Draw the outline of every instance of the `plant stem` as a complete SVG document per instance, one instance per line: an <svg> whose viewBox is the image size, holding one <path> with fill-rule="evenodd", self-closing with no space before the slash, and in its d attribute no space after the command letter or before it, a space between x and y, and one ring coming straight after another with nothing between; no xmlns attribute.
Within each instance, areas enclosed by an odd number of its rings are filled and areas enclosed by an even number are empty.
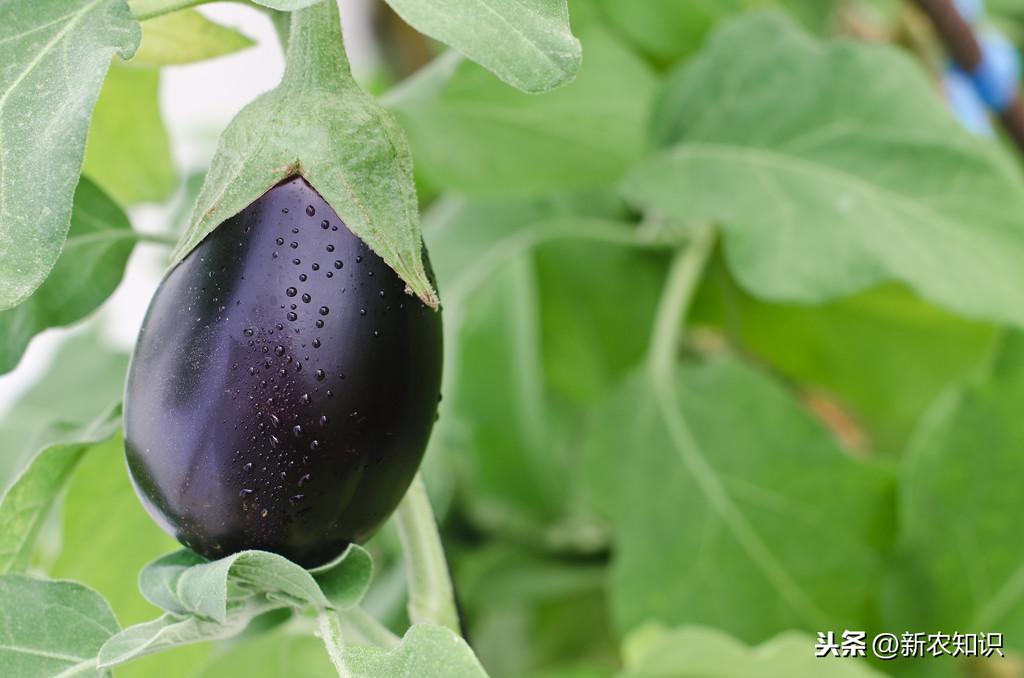
<svg viewBox="0 0 1024 678"><path fill-rule="evenodd" d="M129 7L133 15L138 21L142 21L180 10L196 6L212 0L128 0Z"/></svg>
<svg viewBox="0 0 1024 678"><path fill-rule="evenodd" d="M340 678L350 678L352 675L345 663L344 656L344 645L340 621L336 612L329 610L321 610L318 616L319 634L325 646L330 659Z"/></svg>
<svg viewBox="0 0 1024 678"><path fill-rule="evenodd" d="M363 609L358 607L345 611L340 617L341 622L350 636L354 635L359 639L382 649L389 650L399 645L400 639Z"/></svg>
<svg viewBox="0 0 1024 678"><path fill-rule="evenodd" d="M136 232L136 236L139 242L143 242L148 243L173 247L177 244L177 238L173 236L161 234Z"/></svg>
<svg viewBox="0 0 1024 678"><path fill-rule="evenodd" d="M686 248L680 251L673 260L659 304L647 360L649 375L657 381L671 374L684 323L706 263L713 249L715 238L715 227L706 223L696 228L692 239Z"/></svg>
<svg viewBox="0 0 1024 678"><path fill-rule="evenodd" d="M332 1L324 1L304 9L290 13L290 29L285 49L286 65L282 83L297 88L311 88L340 92L347 86L353 86L354 82L344 45L337 3Z"/></svg>
<svg viewBox="0 0 1024 678"><path fill-rule="evenodd" d="M440 537L422 478L418 473L395 514L395 521L404 554L409 593L408 612L412 623L426 622L448 627L456 633L460 633L458 614L455 606L453 589Z"/></svg>

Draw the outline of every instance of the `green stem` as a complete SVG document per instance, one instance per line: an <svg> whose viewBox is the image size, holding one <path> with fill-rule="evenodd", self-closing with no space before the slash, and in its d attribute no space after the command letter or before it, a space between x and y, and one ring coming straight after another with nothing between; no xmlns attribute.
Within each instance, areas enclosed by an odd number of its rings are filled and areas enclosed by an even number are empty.
<svg viewBox="0 0 1024 678"><path fill-rule="evenodd" d="M360 607L347 610L339 617L345 629L347 635L382 649L389 650L399 645L400 639L368 613Z"/></svg>
<svg viewBox="0 0 1024 678"><path fill-rule="evenodd" d="M349 678L353 675L344 661L344 644L340 621L336 612L329 610L322 610L318 616L318 626L319 634L325 646L330 659L337 673L340 678Z"/></svg>
<svg viewBox="0 0 1024 678"><path fill-rule="evenodd" d="M422 478L418 473L395 514L395 521L405 558L409 595L408 610L411 623L427 622L447 627L460 634L458 615L455 605L453 589L440 537Z"/></svg>
<svg viewBox="0 0 1024 678"><path fill-rule="evenodd" d="M177 244L178 240L176 237L168 235L152 233L146 233L136 232L136 236L139 242L143 242L148 243L166 246L173 247Z"/></svg>
<svg viewBox="0 0 1024 678"><path fill-rule="evenodd" d="M166 14L209 2L212 0L128 0L129 7L135 18L139 21L155 18Z"/></svg>
<svg viewBox="0 0 1024 678"><path fill-rule="evenodd" d="M343 90L342 84L351 84L353 80L344 45L337 2L325 1L290 14L290 30L285 50L286 64L282 84L299 88L321 89L338 92Z"/></svg>
<svg viewBox="0 0 1024 678"><path fill-rule="evenodd" d="M716 231L712 225L702 225L696 228L692 239L686 248L678 253L672 263L659 304L647 360L648 373L657 381L669 376L675 361L683 326L703 271L713 249Z"/></svg>

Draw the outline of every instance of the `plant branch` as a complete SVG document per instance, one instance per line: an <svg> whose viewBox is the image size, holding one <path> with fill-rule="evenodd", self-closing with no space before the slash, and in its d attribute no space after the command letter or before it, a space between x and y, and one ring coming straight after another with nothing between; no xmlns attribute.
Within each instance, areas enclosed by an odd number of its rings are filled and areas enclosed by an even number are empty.
<svg viewBox="0 0 1024 678"><path fill-rule="evenodd" d="M681 250L673 260L659 304L646 364L650 374L656 381L669 375L674 364L683 326L703 271L713 249L716 228L708 223L696 228L692 239L685 249Z"/></svg>
<svg viewBox="0 0 1024 678"><path fill-rule="evenodd" d="M344 661L344 645L340 622L337 612L330 610L320 610L318 617L318 633L326 648L327 652L339 678L349 678L353 675Z"/></svg>
<svg viewBox="0 0 1024 678"><path fill-rule="evenodd" d="M135 18L139 21L155 18L166 14L209 2L212 0L128 0L129 7Z"/></svg>
<svg viewBox="0 0 1024 678"><path fill-rule="evenodd" d="M285 49L286 65L282 83L301 89L308 88L339 92L343 91L343 85L355 85L345 49L337 3L329 1L318 3L307 8L290 13L290 25L288 39Z"/></svg>
<svg viewBox="0 0 1024 678"><path fill-rule="evenodd" d="M418 473L395 514L395 522L404 553L409 594L408 610L411 623L427 622L448 627L456 633L460 633L458 615L455 604L452 584L440 537L422 478Z"/></svg>

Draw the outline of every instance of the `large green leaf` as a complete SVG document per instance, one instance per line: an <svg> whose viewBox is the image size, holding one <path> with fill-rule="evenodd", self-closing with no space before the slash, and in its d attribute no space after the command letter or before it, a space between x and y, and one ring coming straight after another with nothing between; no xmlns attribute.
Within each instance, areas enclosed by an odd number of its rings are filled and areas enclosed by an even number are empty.
<svg viewBox="0 0 1024 678"><path fill-rule="evenodd" d="M966 320L921 301L904 287L890 284L816 307L760 301L738 287L722 263L716 259L695 303L693 322L701 326L711 325L728 339L736 349L758 358L798 385L810 399L833 405L848 418L848 441L855 449L901 454L919 418L941 391L984 363L999 335L996 327Z"/></svg>
<svg viewBox="0 0 1024 678"><path fill-rule="evenodd" d="M68 479L85 454L113 436L120 423L120 408L119 406L85 426L61 425L51 432L51 440L39 453L29 466L0 499L0 574L25 569L30 561L39 529L48 514L57 495L65 486Z"/></svg>
<svg viewBox="0 0 1024 678"><path fill-rule="evenodd" d="M177 263L222 222L241 211L272 186L289 177L300 174L324 197L350 230L381 256L426 304L436 307L438 300L423 263L418 207L412 176L412 159L404 134L393 117L360 88L351 75L342 44L337 5L332 2L322 2L292 15L287 67L280 86L246 106L225 130L197 201L190 226L174 255Z"/></svg>
<svg viewBox="0 0 1024 678"><path fill-rule="evenodd" d="M143 29L142 41L132 63L133 65L158 66L185 64L214 58L239 51L253 45L254 41L237 31L212 21L194 9L186 9L145 21L142 25Z"/></svg>
<svg viewBox="0 0 1024 678"><path fill-rule="evenodd" d="M776 385L743 365L728 360L654 376L647 371L634 377L606 405L593 413L593 425L585 447L583 467L592 501L613 523L615 551L610 582L610 604L619 631L628 631L651 619L670 624L702 624L718 627L748 642L759 642L788 627L813 630L865 627L880 567L879 553L891 532L891 478L876 467L846 456L827 432Z"/></svg>
<svg viewBox="0 0 1024 678"><path fill-rule="evenodd" d="M638 205L685 220L721 222L728 262L741 284L760 298L817 303L892 280L901 281L927 300L968 316L1017 323L1024 322L1020 291L1024 286L1024 233L1019 216L1024 210L1024 188L1019 171L994 146L965 133L937 101L934 88L917 65L896 49L840 42L824 48L777 14L762 14L728 24L714 35L705 50L672 78L655 116L655 141L668 148L640 166L626 182L626 194Z"/></svg>
<svg viewBox="0 0 1024 678"><path fill-rule="evenodd" d="M587 56L576 82L560 90L540 97L520 93L502 84L482 68L445 55L384 99L407 131L416 159L417 173L432 187L479 194L548 193L561 187L595 186L617 179L641 156L650 101L655 91L655 76L645 64L602 27L591 23L580 30Z"/></svg>
<svg viewBox="0 0 1024 678"><path fill-rule="evenodd" d="M108 73L95 108L90 128L83 171L122 205L144 202L160 202L170 198L177 185L177 178L171 155L170 141L159 110L159 71L152 68L138 68L115 61Z"/></svg>
<svg viewBox="0 0 1024 678"><path fill-rule="evenodd" d="M571 33L566 0L385 0L401 17L419 31L450 45L491 71L507 83L525 92L536 93L552 89L571 81L581 66L581 45Z"/></svg>
<svg viewBox="0 0 1024 678"><path fill-rule="evenodd" d="M21 575L5 575L0 577L0 658L5 675L21 678L50 678L56 676L99 677L103 675L97 668L97 654L103 643L118 630L118 624L108 605L99 594L75 582L37 580Z"/></svg>
<svg viewBox="0 0 1024 678"><path fill-rule="evenodd" d="M69 325L82 319L99 307L113 292L120 282L128 259L138 239L123 211L93 183L83 177L76 190L71 225L63 251L50 275L31 297L14 308L0 313L0 374L14 369L33 336L49 328Z"/></svg>
<svg viewBox="0 0 1024 678"><path fill-rule="evenodd" d="M752 648L715 629L693 626L670 630L656 626L648 626L638 630L627 639L624 652L626 668L619 678L652 678L656 676L671 676L675 678L747 678L751 676L762 678L881 678L881 674L870 668L867 661L848 658L818 658L814 656L815 639L805 633L786 632Z"/></svg>
<svg viewBox="0 0 1024 678"><path fill-rule="evenodd" d="M1022 569L1024 545L1019 538L1019 518L1024 512L1024 496L1019 490L1019 480L1024 474L1024 423L1018 410L1024 399L1024 337L1018 334L1009 336L998 358L986 374L938 402L923 424L904 466L901 487L902 544L910 565L914 586L903 591L920 615L914 622L924 619L935 630L961 631L967 628L1002 632L1009 647L1024 649L1024 593Z"/></svg>
<svg viewBox="0 0 1024 678"><path fill-rule="evenodd" d="M12 307L27 298L45 279L56 262L68 231L75 188L79 180L90 116L113 54L130 57L139 41L140 31L124 0L6 0L3 20L0 24L0 311Z"/></svg>

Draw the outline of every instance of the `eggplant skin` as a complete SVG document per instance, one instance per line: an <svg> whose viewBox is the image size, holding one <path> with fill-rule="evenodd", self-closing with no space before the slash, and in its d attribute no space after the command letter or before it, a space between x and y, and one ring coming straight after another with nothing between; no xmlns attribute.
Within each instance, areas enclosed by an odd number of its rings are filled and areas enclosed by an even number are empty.
<svg viewBox="0 0 1024 678"><path fill-rule="evenodd" d="M352 542L365 542L396 508L420 465L437 412L442 368L441 316L405 291L404 281L343 224L335 212L304 179L294 178L278 184L236 216L221 224L164 278L148 309L129 371L124 414L126 456L133 483L146 509L165 530L198 554L213 560L244 549L259 549L278 553L307 568L333 560Z"/></svg>

